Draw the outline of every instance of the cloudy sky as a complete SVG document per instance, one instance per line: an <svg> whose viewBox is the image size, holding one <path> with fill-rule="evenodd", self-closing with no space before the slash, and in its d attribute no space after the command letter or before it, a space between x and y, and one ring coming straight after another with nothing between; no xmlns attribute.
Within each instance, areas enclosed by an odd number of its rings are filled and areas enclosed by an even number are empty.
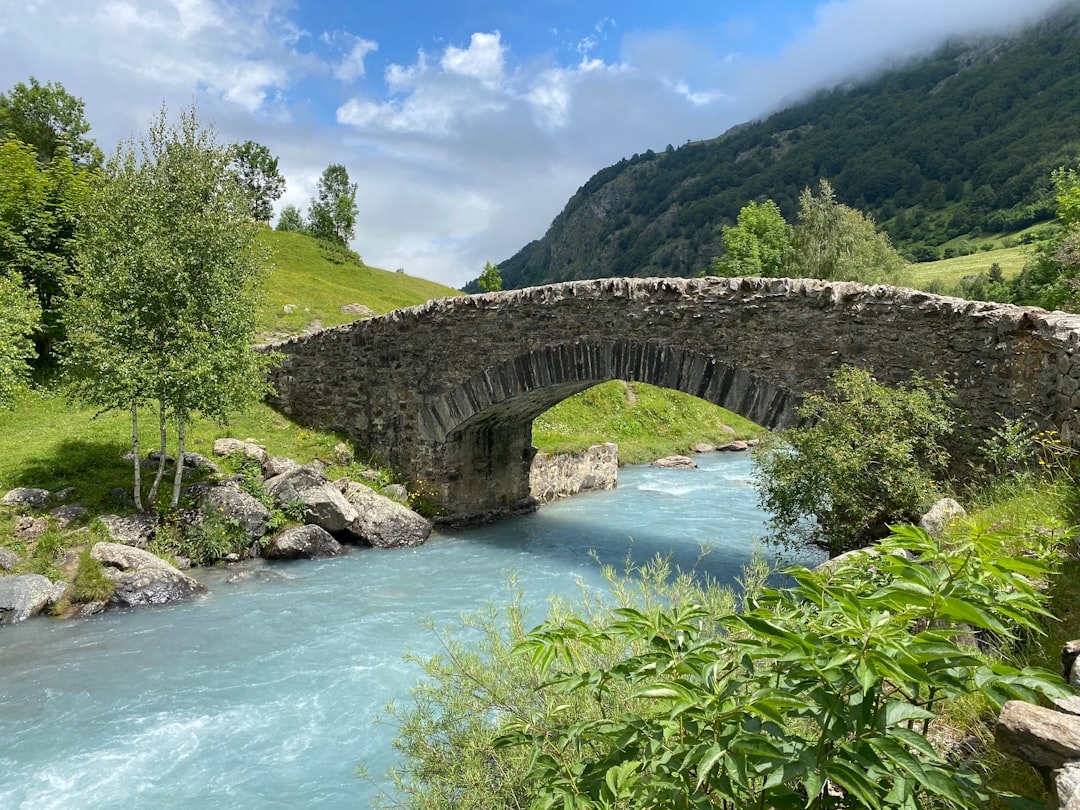
<svg viewBox="0 0 1080 810"><path fill-rule="evenodd" d="M596 171L636 152L708 138L819 87L925 51L949 35L998 33L1022 25L1059 4L1059 0L647 0L20 0L0 0L0 91L29 78L58 82L85 101L91 134L108 154L120 140L141 133L163 102L172 112L196 102L202 121L213 121L222 141L256 140L277 155L289 188L282 201L306 209L323 168L341 162L359 187L356 249L368 263L460 286L542 234L573 192Z"/></svg>

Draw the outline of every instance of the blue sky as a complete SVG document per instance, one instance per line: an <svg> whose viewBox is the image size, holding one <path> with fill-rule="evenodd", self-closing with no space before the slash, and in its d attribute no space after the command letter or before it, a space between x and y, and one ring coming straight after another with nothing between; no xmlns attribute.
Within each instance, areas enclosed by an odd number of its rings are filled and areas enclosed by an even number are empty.
<svg viewBox="0 0 1080 810"><path fill-rule="evenodd" d="M85 101L92 134L107 153L122 139L141 133L163 103L174 112L195 102L203 122L213 122L222 141L258 140L277 155L289 188L283 200L305 209L325 166L342 162L359 189L356 249L369 263L459 286L478 275L485 261L499 262L542 234L573 192L598 170L637 152L719 135L733 125L765 114L822 86L870 73L931 49L948 36L1005 33L1042 15L1060 0L674 0L583 0L301 1L293 0L0 0L0 91L28 78L58 82Z"/></svg>

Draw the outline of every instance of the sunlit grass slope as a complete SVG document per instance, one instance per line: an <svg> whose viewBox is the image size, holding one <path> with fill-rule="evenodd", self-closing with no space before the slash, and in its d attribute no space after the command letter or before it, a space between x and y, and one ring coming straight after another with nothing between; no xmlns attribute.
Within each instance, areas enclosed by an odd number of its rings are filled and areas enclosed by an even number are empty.
<svg viewBox="0 0 1080 810"><path fill-rule="evenodd" d="M592 387L558 404L534 422L533 443L545 452L577 451L599 442L618 442L621 463L641 463L674 453L687 453L697 443L723 444L734 438L753 438L761 432L761 428L738 416L695 397L645 384L614 381Z"/></svg>
<svg viewBox="0 0 1080 810"><path fill-rule="evenodd" d="M379 315L395 309L414 305L435 298L462 294L456 290L428 280L355 263L344 255L322 246L312 238L298 233L279 232L266 229L260 234L259 243L266 251L273 268L265 284L265 299L260 310L260 329L269 332L297 333L317 320L324 327L332 327L357 319L358 315L341 313L341 307L350 304L362 304ZM292 308L292 312L286 313L286 306Z"/></svg>
<svg viewBox="0 0 1080 810"><path fill-rule="evenodd" d="M930 262L912 264L907 268L903 284L918 289L924 289L933 282L937 282L945 289L952 289L966 277L988 272L994 263L999 264L1006 279L1013 277L1021 271L1031 249L1022 246L988 251L981 251L968 255Z"/></svg>

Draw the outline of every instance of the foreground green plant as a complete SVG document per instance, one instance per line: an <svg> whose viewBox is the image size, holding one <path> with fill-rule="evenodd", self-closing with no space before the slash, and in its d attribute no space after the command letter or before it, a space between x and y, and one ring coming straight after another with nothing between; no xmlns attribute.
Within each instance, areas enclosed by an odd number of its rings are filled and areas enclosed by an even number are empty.
<svg viewBox="0 0 1080 810"><path fill-rule="evenodd" d="M930 733L944 707L961 702L993 708L1012 698L1033 701L1070 692L1056 676L1042 669L1013 667L995 654L1039 632L1049 615L1035 583L1050 576L1054 538L1025 537L1026 556L1009 556L1017 538L975 529L945 544L916 528L903 527L871 554L836 561L818 570L792 569L781 587L763 587L760 575L750 575L740 611L733 597L684 581L675 594L647 570L641 588L628 590L624 580L613 605L598 609L595 599L576 612L557 607L546 623L526 634L517 602L503 617L494 612L467 626L480 634L479 646L456 637L444 640L445 655L419 660L427 676L414 690L415 706L389 712L400 725L396 746L405 760L393 776L400 806L420 808L763 808L813 810L848 808L975 808L989 806L983 775L972 764L935 749ZM1021 807L1021 800L996 790L996 799Z"/></svg>

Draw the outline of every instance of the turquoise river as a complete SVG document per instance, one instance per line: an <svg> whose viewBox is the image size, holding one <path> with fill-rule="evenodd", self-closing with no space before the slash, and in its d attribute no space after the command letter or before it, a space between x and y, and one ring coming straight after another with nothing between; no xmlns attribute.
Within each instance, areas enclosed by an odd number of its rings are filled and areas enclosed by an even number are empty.
<svg viewBox="0 0 1080 810"><path fill-rule="evenodd" d="M576 594L578 587L604 588L595 559L621 567L629 548L637 562L664 553L676 563L730 581L747 561L764 526L746 455L715 454L700 457L701 469L623 468L618 490L580 496L543 507L538 513L465 532L434 535L423 548L405 551L354 550L340 559L272 564L255 562L196 572L210 595L189 603L154 609L108 612L87 620L62 622L39 618L0 632L0 808L31 810L86 808L365 808L377 790L354 774L361 762L378 778L394 761L391 726L375 724L388 699L405 700L419 670L401 660L404 651L435 652L439 641L420 625L424 615L451 625L462 613L506 598L508 573L515 570L537 623L542 619L549 593ZM698 563L702 543L711 545L711 552Z"/></svg>

